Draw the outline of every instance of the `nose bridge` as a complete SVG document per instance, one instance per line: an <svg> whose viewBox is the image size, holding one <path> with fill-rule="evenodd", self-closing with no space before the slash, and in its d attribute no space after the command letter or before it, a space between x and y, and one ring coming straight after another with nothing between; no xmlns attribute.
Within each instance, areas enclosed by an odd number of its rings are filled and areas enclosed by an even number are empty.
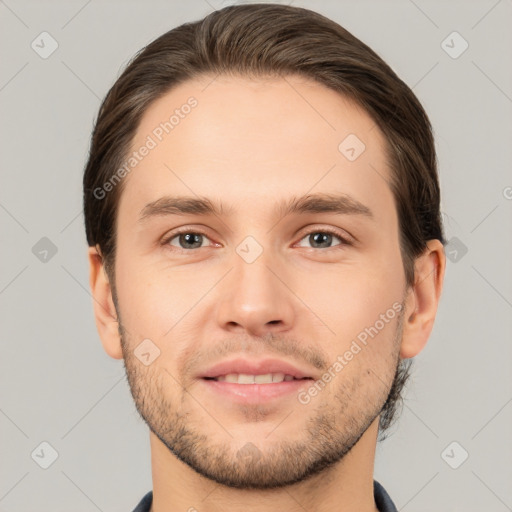
<svg viewBox="0 0 512 512"><path fill-rule="evenodd" d="M235 247L232 260L233 270L224 285L218 310L218 320L223 327L229 329L244 329L256 335L263 335L270 330L275 331L289 329L293 321L293 310L292 295L281 280L286 281L284 276L279 276L282 267L279 263L278 256L272 252L271 244L266 248L254 236L248 236Z"/></svg>

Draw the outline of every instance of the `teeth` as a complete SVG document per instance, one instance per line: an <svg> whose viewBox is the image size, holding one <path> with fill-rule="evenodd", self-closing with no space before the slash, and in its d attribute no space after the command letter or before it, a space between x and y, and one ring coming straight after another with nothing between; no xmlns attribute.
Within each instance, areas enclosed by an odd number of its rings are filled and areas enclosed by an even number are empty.
<svg viewBox="0 0 512 512"><path fill-rule="evenodd" d="M255 375L254 378L254 383L259 384L263 384L272 383L273 381L273 377L271 373L269 374L259 375Z"/></svg>
<svg viewBox="0 0 512 512"><path fill-rule="evenodd" d="M269 373L267 374L258 375L244 374L229 374L222 376L217 377L213 380L241 384L261 384L280 383L278 382L297 380L291 375L287 375L283 373Z"/></svg>
<svg viewBox="0 0 512 512"><path fill-rule="evenodd" d="M255 376L254 375L244 374L239 374L238 377L238 383L241 384L254 384L255 380Z"/></svg>

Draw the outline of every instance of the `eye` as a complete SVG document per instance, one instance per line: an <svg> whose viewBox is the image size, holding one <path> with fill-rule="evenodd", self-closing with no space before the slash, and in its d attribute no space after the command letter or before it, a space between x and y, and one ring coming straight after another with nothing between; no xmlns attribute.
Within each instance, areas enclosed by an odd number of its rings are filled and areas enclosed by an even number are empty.
<svg viewBox="0 0 512 512"><path fill-rule="evenodd" d="M163 243L165 245L169 245L175 247L179 250L185 250L196 249L204 247L203 242L209 239L203 232L192 231L188 231L176 232L166 239Z"/></svg>
<svg viewBox="0 0 512 512"><path fill-rule="evenodd" d="M339 232L333 229L316 229L308 232L300 241L307 240L311 244L312 248L316 249L320 248L328 248L332 247L333 238L337 239L341 242L334 245L337 246L351 245L349 241ZM299 246L304 247L308 247L303 245L299 243Z"/></svg>
<svg viewBox="0 0 512 512"><path fill-rule="evenodd" d="M317 249L328 249L332 247L351 245L351 242L340 232L336 230L323 228L317 229L309 230L297 245L301 247L309 247L301 242L305 240L311 244L310 248ZM186 230L171 233L167 238L162 241L162 245L173 247L173 250L182 251L188 251L205 247L211 246L204 242L210 241L207 235L200 231ZM333 239L337 239L339 243L333 245Z"/></svg>

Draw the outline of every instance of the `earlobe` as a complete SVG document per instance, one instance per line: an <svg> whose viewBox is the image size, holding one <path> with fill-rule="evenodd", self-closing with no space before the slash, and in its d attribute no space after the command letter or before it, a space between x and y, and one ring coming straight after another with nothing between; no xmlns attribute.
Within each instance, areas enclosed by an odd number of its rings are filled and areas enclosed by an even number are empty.
<svg viewBox="0 0 512 512"><path fill-rule="evenodd" d="M116 359L121 359L123 358L120 338L118 328L117 314L113 300L111 287L107 275L105 271L102 257L98 247L89 247L88 252L90 275L89 279L91 291L93 299L93 307L97 329L104 348L108 355Z"/></svg>
<svg viewBox="0 0 512 512"><path fill-rule="evenodd" d="M442 290L446 263L446 259L443 244L438 240L430 240L424 253L417 258L415 264L415 281L413 286L409 289L406 301L403 323L403 334L401 346L400 357L404 359L415 357L425 347L432 330Z"/></svg>

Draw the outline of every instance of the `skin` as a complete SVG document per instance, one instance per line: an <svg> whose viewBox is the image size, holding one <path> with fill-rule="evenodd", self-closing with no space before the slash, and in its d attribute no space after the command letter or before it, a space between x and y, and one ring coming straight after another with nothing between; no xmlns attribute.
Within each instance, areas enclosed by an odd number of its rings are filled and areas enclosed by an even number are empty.
<svg viewBox="0 0 512 512"><path fill-rule="evenodd" d="M150 428L153 486L153 512L186 510L303 511L376 511L373 495L373 473L379 414L388 395L399 358L413 358L424 348L433 326L444 278L445 258L442 243L433 239L416 262L416 283L407 290L399 246L398 218L388 180L391 173L384 157L384 137L363 109L323 86L299 77L254 80L223 76L197 79L183 83L152 104L143 117L132 146L138 149L156 126L194 95L199 104L125 178L118 211L115 289L104 271L99 250L89 248L90 278L96 322L105 351L113 358L123 358L135 404ZM210 391L198 377L200 370L237 354L249 358L271 355L309 370L316 380L348 349L354 338L396 303L403 303L402 315L395 316L308 404L300 403L295 394L257 405L236 404ZM272 210L279 201L319 192L350 195L373 211L373 218L354 214L312 213L281 216ZM220 201L230 216L164 215L138 222L142 208L165 195L193 195ZM348 134L356 134L367 148L355 161L349 162L337 147ZM254 262L248 264L235 250L249 234L264 250ZM133 352L143 339L150 339L161 353L150 365L143 365ZM191 233L203 232L197 248L179 236L164 244L178 227L187 227ZM332 227L353 242L346 245L335 235L324 243L308 236Z"/></svg>

